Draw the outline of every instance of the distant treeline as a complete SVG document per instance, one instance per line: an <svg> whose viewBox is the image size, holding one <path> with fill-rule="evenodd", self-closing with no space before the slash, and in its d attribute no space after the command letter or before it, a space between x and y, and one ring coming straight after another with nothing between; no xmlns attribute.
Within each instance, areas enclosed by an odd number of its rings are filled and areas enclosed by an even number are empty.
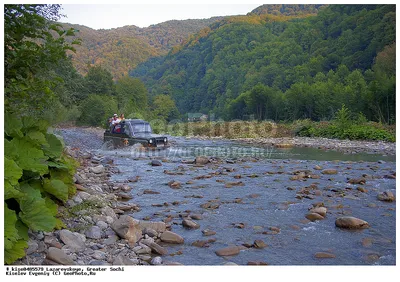
<svg viewBox="0 0 400 282"><path fill-rule="evenodd" d="M213 24L192 37L183 45L172 49L168 55L151 59L131 71L130 75L141 79L149 91L150 97L161 94L167 95L173 98L180 113L197 112L211 114L226 120L252 118L262 120L269 119L290 121L307 118L315 121L332 119L337 111L344 105L349 109L354 116L362 114L369 120L387 123L395 123L395 50L396 18L395 5L330 5L320 8L317 16L300 14L294 16L283 13L270 14L256 13L251 13L246 16L226 18Z"/></svg>

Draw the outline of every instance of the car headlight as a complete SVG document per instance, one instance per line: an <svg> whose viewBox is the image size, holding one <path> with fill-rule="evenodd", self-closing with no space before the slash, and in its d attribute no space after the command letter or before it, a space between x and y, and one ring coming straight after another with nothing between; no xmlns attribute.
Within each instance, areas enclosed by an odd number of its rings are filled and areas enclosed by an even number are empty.
<svg viewBox="0 0 400 282"><path fill-rule="evenodd" d="M151 138L149 141L150 144L154 142L153 141Z"/></svg>

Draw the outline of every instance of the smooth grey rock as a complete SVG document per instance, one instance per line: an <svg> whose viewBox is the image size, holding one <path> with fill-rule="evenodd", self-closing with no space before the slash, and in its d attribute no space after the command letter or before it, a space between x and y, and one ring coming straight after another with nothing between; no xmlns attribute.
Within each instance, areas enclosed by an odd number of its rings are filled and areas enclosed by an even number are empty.
<svg viewBox="0 0 400 282"><path fill-rule="evenodd" d="M63 265L76 265L76 263L62 250L57 248L51 247L48 250L46 257L46 259L50 260Z"/></svg>
<svg viewBox="0 0 400 282"><path fill-rule="evenodd" d="M85 234L87 238L96 239L98 239L102 238L102 232L99 226L92 226L87 230L86 230Z"/></svg>
<svg viewBox="0 0 400 282"><path fill-rule="evenodd" d="M62 241L71 251L76 252L84 251L86 247L84 242L81 236L77 235L76 233L72 233L72 232L66 229L62 229L59 234Z"/></svg>
<svg viewBox="0 0 400 282"><path fill-rule="evenodd" d="M150 264L153 265L161 265L162 263L163 262L161 257L157 256L158 257L154 257L151 261Z"/></svg>
<svg viewBox="0 0 400 282"><path fill-rule="evenodd" d="M169 231L164 231L160 236L160 240L167 243L178 244L183 244L184 242L184 238L177 234L173 232Z"/></svg>
<svg viewBox="0 0 400 282"><path fill-rule="evenodd" d="M105 167L102 165L97 165L99 166L91 167L89 168L90 172L97 174L100 174L105 172Z"/></svg>

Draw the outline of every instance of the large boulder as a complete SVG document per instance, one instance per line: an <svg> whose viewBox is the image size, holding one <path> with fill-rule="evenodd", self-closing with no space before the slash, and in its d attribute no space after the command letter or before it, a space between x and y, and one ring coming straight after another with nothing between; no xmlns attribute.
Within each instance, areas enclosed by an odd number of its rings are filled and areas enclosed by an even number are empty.
<svg viewBox="0 0 400 282"><path fill-rule="evenodd" d="M137 220L127 215L122 215L122 216L111 224L111 228L115 231L118 236L127 240L129 240L128 241L130 245L134 245L142 236L142 230L139 225L139 220Z"/></svg>
<svg viewBox="0 0 400 282"><path fill-rule="evenodd" d="M336 219L335 224L337 227L349 229L361 229L368 228L370 227L368 223L368 222L365 221L355 217L349 216L344 216Z"/></svg>
<svg viewBox="0 0 400 282"><path fill-rule="evenodd" d="M161 241L163 242L175 244L183 244L184 242L184 238L177 234L173 232L169 231L166 231L162 233L160 237Z"/></svg>

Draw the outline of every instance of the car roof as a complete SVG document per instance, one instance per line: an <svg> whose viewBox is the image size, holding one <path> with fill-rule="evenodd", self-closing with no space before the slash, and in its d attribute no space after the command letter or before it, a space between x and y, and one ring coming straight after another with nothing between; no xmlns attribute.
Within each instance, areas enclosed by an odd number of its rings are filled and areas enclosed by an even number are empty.
<svg viewBox="0 0 400 282"><path fill-rule="evenodd" d="M135 123L148 123L148 122L141 119L125 119L126 122Z"/></svg>

